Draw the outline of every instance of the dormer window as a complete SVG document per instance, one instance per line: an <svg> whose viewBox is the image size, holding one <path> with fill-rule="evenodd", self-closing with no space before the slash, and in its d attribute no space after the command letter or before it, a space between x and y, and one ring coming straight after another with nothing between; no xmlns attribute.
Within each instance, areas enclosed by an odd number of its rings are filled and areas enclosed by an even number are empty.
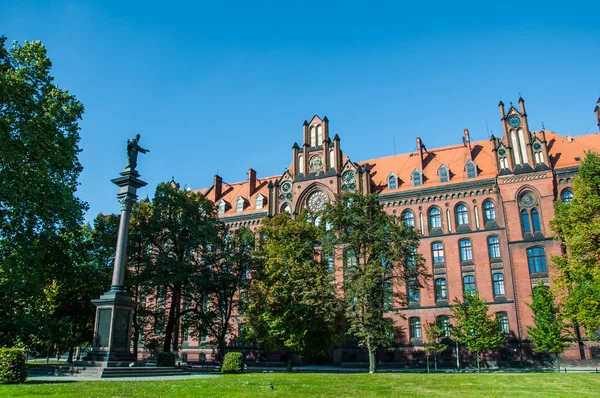
<svg viewBox="0 0 600 398"><path fill-rule="evenodd" d="M411 176L412 180L412 185L415 186L421 186L423 182L422 179L422 173L418 170L414 170Z"/></svg>
<svg viewBox="0 0 600 398"><path fill-rule="evenodd" d="M260 194L259 193L255 199L255 209L258 210L263 208L264 204L264 197Z"/></svg>
<svg viewBox="0 0 600 398"><path fill-rule="evenodd" d="M449 181L449 172L448 168L444 165L443 165L438 169L439 181L443 183Z"/></svg>
<svg viewBox="0 0 600 398"><path fill-rule="evenodd" d="M393 190L397 189L397 177L394 175L390 175L388 178L388 190Z"/></svg>
<svg viewBox="0 0 600 398"><path fill-rule="evenodd" d="M224 200L220 200L217 205L218 213L220 215L224 214L226 209L226 203Z"/></svg>
<svg viewBox="0 0 600 398"><path fill-rule="evenodd" d="M236 202L236 212L242 212L244 209L244 202L245 202L244 198L240 197L239 197Z"/></svg>
<svg viewBox="0 0 600 398"><path fill-rule="evenodd" d="M467 178L471 179L472 178L476 178L477 176L477 167L475 163L471 161L468 161L465 168L466 170Z"/></svg>

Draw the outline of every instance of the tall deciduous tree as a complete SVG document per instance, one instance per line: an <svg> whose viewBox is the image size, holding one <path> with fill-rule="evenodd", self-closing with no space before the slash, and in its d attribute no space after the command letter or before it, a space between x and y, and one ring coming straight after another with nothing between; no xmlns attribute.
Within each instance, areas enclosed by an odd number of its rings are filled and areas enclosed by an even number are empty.
<svg viewBox="0 0 600 398"><path fill-rule="evenodd" d="M564 352L569 345L570 335L567 331L569 326L565 321L556 304L549 288L545 286L541 283L533 290L532 297L532 303L527 305L532 309L533 313L534 326L528 326L529 338L535 346L534 350L540 352L548 352L554 355L556 359L558 369L560 369L560 354Z"/></svg>
<svg viewBox="0 0 600 398"><path fill-rule="evenodd" d="M345 194L337 197L333 205L328 205L325 210L323 226L331 231L325 234L325 250L332 251L343 245L345 249L344 292L346 304L346 316L349 327L348 332L357 338L360 344L368 349L369 357L369 368L372 373L376 371L376 349L390 345L397 329L392 319L385 315L393 306L405 307L408 302L406 291L400 291L397 287L409 288L414 292L423 287L428 276L421 256L416 253L419 243L419 234L413 227L407 227L396 218L385 213L376 195Z"/></svg>
<svg viewBox="0 0 600 398"><path fill-rule="evenodd" d="M15 44L10 48L5 47L6 37L0 37L0 345L12 345L18 342L29 344L46 321L45 294L54 282L53 273L61 271L56 268L68 266L69 260L58 263L50 261L58 253L69 255L62 250L70 236L80 229L86 204L76 198L77 179L82 169L78 159L79 125L84 106L72 95L56 86L50 73L51 65L44 46L39 42L26 42L22 45Z"/></svg>
<svg viewBox="0 0 600 398"><path fill-rule="evenodd" d="M505 342L505 338L500 330L498 321L488 314L488 307L484 300L476 292L472 294L466 294L463 302L456 300L456 304L452 309L452 317L455 322L452 333L456 339L460 344L464 344L469 351L476 354L477 368L480 373L480 362L482 354L487 352L494 348L502 346Z"/></svg>
<svg viewBox="0 0 600 398"><path fill-rule="evenodd" d="M553 266L558 272L553 280L557 297L563 305L563 312L573 323L583 326L588 337L597 339L600 328L600 171L600 153L588 152L581 163L578 176L574 179L573 190L573 198L569 203L557 202L555 208L556 216L549 222L556 237L562 241L565 249L565 254L561 256L555 256L552 260Z"/></svg>
<svg viewBox="0 0 600 398"><path fill-rule="evenodd" d="M201 335L205 335L218 346L218 357L224 357L226 349L228 336L232 336L232 315L243 313L249 287L249 278L252 266L255 237L247 228L243 227L232 233L228 233L215 242L215 247L204 256L204 260L210 265L206 288L210 295L205 297L210 311L201 311L191 316L195 322L191 324Z"/></svg>
<svg viewBox="0 0 600 398"><path fill-rule="evenodd" d="M206 259L225 234L225 227L217 218L213 204L201 194L180 189L178 185L172 182L159 184L146 215L137 220L137 227L142 235L146 237L147 241L139 244L147 248L150 254L142 278L147 281L147 286L153 288L156 298L163 303L156 309L155 322L164 323L164 333L161 337L164 351L178 350L180 319L188 313L197 313L204 310L204 300L198 295L206 295L209 281L209 263Z"/></svg>
<svg viewBox="0 0 600 398"><path fill-rule="evenodd" d="M262 238L258 252L257 266L252 278L247 316L248 338L265 344L270 349L286 350L288 354L288 371L291 371L293 353L303 353L324 354L328 353L337 334L334 323L339 311L339 303L335 295L333 277L324 263L315 260L320 256L316 248L320 242L320 230L310 222L306 213L302 213L294 221L287 212L265 220L257 232Z"/></svg>

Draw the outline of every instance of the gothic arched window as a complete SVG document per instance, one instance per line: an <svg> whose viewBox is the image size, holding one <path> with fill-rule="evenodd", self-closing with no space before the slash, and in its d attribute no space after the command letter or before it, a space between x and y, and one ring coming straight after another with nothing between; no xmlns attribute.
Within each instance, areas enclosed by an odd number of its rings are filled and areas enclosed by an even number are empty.
<svg viewBox="0 0 600 398"><path fill-rule="evenodd" d="M429 228L432 229L437 228L441 228L442 224L441 223L441 212L439 208L435 207L429 210Z"/></svg>
<svg viewBox="0 0 600 398"><path fill-rule="evenodd" d="M415 225L415 217L413 212L409 210L407 210L402 213L402 221L406 227L414 227Z"/></svg>
<svg viewBox="0 0 600 398"><path fill-rule="evenodd" d="M484 211L484 218L486 223L490 221L494 221L496 220L495 207L492 201L488 200L484 202L484 207L483 205Z"/></svg>
<svg viewBox="0 0 600 398"><path fill-rule="evenodd" d="M456 217L457 223L459 226L463 225L467 225L469 224L468 215L468 211L467 207L463 204L461 204L456 207Z"/></svg>

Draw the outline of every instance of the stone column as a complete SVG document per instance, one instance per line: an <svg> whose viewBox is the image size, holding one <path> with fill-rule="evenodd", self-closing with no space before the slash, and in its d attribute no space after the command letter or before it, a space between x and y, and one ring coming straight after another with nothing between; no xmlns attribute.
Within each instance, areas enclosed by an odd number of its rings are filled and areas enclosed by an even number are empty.
<svg viewBox="0 0 600 398"><path fill-rule="evenodd" d="M133 169L127 169L121 172L121 176L111 181L121 189L117 197L121 205L121 213L113 275L111 288L98 299L91 301L97 306L93 345L93 349L87 356L84 362L89 365L104 366L127 366L136 360L135 355L130 350L133 313L136 303L125 291L124 277L126 265L129 223L132 205L137 199L137 189L147 184L139 179L139 174Z"/></svg>

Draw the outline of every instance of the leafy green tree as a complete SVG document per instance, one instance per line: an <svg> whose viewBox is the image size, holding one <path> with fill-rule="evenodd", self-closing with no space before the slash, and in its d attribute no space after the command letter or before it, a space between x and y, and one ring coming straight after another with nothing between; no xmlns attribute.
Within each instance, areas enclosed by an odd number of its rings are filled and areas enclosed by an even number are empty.
<svg viewBox="0 0 600 398"><path fill-rule="evenodd" d="M224 225L217 219L213 203L200 194L180 189L179 185L172 182L158 184L153 200L145 207L138 207L144 210L143 217L136 218L135 228L139 228L139 234L146 239L137 243L150 254L146 258L140 278L153 292L159 303L154 310L154 331L160 331L163 344L163 351L177 350L180 336L179 326L181 318L190 313L198 313L206 310L205 302L210 286L210 264L207 260L226 232Z"/></svg>
<svg viewBox="0 0 600 398"><path fill-rule="evenodd" d="M425 332L426 341L424 344L424 348L427 354L427 368L429 373L429 354L433 354L434 362L434 368L437 372L437 354L444 351L448 348L448 345L444 343L443 339L446 337L446 332L441 324L437 321L426 323L424 328Z"/></svg>
<svg viewBox="0 0 600 398"><path fill-rule="evenodd" d="M233 315L243 312L249 286L249 277L252 269L253 253L255 238L248 228L242 227L232 233L228 233L215 242L215 246L205 257L205 261L210 265L207 289L211 293L206 299L211 311L199 311L195 317L194 327L200 334L208 336L210 341L215 342L218 348L218 356L223 359L227 345L227 335L231 336L232 328L231 320Z"/></svg>
<svg viewBox="0 0 600 398"><path fill-rule="evenodd" d="M550 221L550 225L555 234L556 238L561 240L565 250L564 255L553 257L552 262L554 268L558 271L553 280L554 284L554 291L562 305L562 313L575 324L583 326L589 339L597 339L600 328L600 172L600 154L595 152L587 152L585 158L581 163L578 176L574 179L573 188L574 197L569 203L557 202L555 208L555 218Z"/></svg>
<svg viewBox="0 0 600 398"><path fill-rule="evenodd" d="M257 262L250 286L250 293L247 317L248 339L263 343L267 348L288 351L288 372L292 369L292 354L312 353L317 355L328 353L337 334L334 323L339 312L339 303L336 297L332 276L325 264L316 260L319 256L317 249L321 236L320 229L310 222L307 213L302 213L294 221L287 212L265 220L257 232L262 238L257 253Z"/></svg>
<svg viewBox="0 0 600 398"><path fill-rule="evenodd" d="M464 298L464 302L460 302L457 298L455 301L456 305L452 309L452 317L455 322L452 332L457 341L461 344L464 344L469 351L476 354L477 366L478 372L480 372L480 361L483 354L494 348L502 346L505 342L505 338L499 327L499 322L488 313L488 306L476 291L474 294L467 294Z"/></svg>
<svg viewBox="0 0 600 398"><path fill-rule="evenodd" d="M533 290L532 297L532 303L528 304L534 314L533 318L534 322L534 326L528 326L529 338L535 346L534 350L540 352L548 352L554 355L556 359L558 369L560 369L560 355L568 348L571 335L567 331L569 325L565 322L564 317L560 313L559 307L555 303L554 298L549 288L548 288L542 282Z"/></svg>
<svg viewBox="0 0 600 398"><path fill-rule="evenodd" d="M71 235L79 231L87 205L75 197L78 176L82 169L78 159L79 124L84 106L72 95L56 86L50 73L51 65L44 46L39 42L26 42L22 45L16 44L9 48L5 47L6 37L0 37L0 346L22 343L29 346L34 343L47 321L46 291L53 290L54 275L63 273L61 267L68 267L72 260L63 258L60 262L54 261L59 255L70 255L61 248L67 246Z"/></svg>
<svg viewBox="0 0 600 398"><path fill-rule="evenodd" d="M398 329L394 324L393 320L385 315L393 306L405 307L408 303L408 295L392 287L404 285L414 293L424 286L428 277L422 257L416 253L419 243L419 234L414 228L406 226L395 217L385 213L376 195L364 195L353 193L338 196L332 205L328 204L325 210L322 224L325 229L332 229L325 234L324 245L326 251L333 252L336 247L345 246L344 294L346 303L346 318L349 326L348 330L369 353L369 367L371 374L376 371L376 349L390 345Z"/></svg>

